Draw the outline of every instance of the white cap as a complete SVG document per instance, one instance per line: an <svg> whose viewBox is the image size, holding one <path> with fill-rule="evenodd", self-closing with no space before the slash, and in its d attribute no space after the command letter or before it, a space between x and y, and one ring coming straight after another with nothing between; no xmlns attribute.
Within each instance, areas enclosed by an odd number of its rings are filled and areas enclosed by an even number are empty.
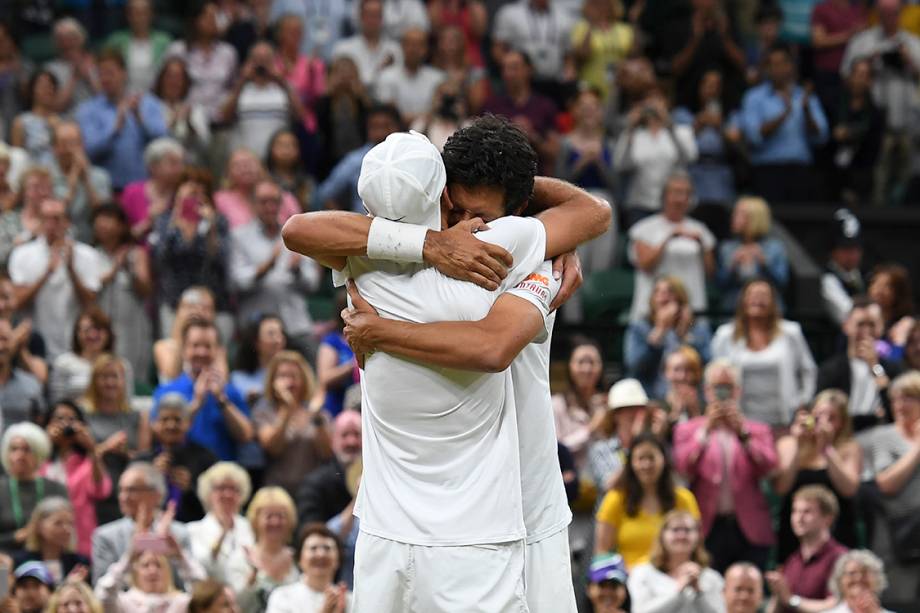
<svg viewBox="0 0 920 613"><path fill-rule="evenodd" d="M413 131L408 133L394 133L370 150L363 159L358 182L358 193L367 209L373 216L401 222L422 225L434 230L441 230L440 198L446 183L446 172L440 152L425 136Z"/></svg>
<svg viewBox="0 0 920 613"><path fill-rule="evenodd" d="M638 380L631 378L627 378L619 381L611 387L608 397L608 409L615 410L622 408L638 406L646 406L648 402L648 398L642 386Z"/></svg>

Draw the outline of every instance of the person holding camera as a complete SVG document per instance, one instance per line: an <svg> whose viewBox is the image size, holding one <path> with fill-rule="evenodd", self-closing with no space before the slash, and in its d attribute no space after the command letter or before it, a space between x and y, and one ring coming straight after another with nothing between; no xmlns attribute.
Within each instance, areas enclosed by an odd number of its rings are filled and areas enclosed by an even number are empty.
<svg viewBox="0 0 920 613"><path fill-rule="evenodd" d="M46 431L52 444L51 459L41 468L40 473L45 478L66 484L69 498L73 506L76 532L77 552L85 556L90 556L92 532L97 528L96 502L103 500L111 494L112 482L102 462L101 455L97 453L95 440L87 424L82 410L75 404L69 401L58 401L45 416Z"/></svg>
<svg viewBox="0 0 920 613"><path fill-rule="evenodd" d="M265 158L272 135L279 130L295 123L303 123L305 112L299 95L281 73L276 63L274 50L270 43L263 41L254 44L234 86L222 107L221 113L224 121L233 124L230 150L241 148L249 149L260 159Z"/></svg>
<svg viewBox="0 0 920 613"><path fill-rule="evenodd" d="M879 23L852 38L847 46L841 65L841 72L844 77L848 76L858 60L870 57L874 74L873 93L874 102L884 111L886 119L885 130L876 166L873 205L898 204L902 202L911 173L912 133L910 128L917 99L917 86L920 79L920 38L901 28L899 24L902 6L901 0L880 0L877 4Z"/></svg>
<svg viewBox="0 0 920 613"><path fill-rule="evenodd" d="M751 561L761 569L765 567L774 537L768 503L760 487L760 480L773 470L778 462L770 426L744 418L739 409L741 390L738 371L728 360L716 359L709 364L704 372L706 407L705 415L676 425L673 440L673 455L676 468L686 477L699 504L706 541L706 548L712 555L712 568L722 573L736 561Z"/></svg>

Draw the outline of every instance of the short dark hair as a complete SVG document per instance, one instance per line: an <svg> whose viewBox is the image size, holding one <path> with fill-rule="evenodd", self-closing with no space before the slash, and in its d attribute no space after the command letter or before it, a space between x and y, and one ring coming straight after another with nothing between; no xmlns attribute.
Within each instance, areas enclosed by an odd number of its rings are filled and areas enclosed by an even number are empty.
<svg viewBox="0 0 920 613"><path fill-rule="evenodd" d="M217 336L219 344L221 342L219 330L214 322L200 317L194 317L186 321L181 330L181 338L183 343L185 342L190 331L195 328L208 329L213 330Z"/></svg>
<svg viewBox="0 0 920 613"><path fill-rule="evenodd" d="M533 61L528 52L521 48L513 47L506 51L505 56L512 53L520 55L526 66L533 71L534 65Z"/></svg>
<svg viewBox="0 0 920 613"><path fill-rule="evenodd" d="M393 104L385 103L375 103L367 110L366 115L368 123L373 115L386 115L394 122L399 132L403 129L402 119L398 109Z"/></svg>
<svg viewBox="0 0 920 613"><path fill-rule="evenodd" d="M78 317L74 324L72 334L71 345L74 353L78 355L82 352L83 348L79 338L80 321L86 318L90 319L94 326L106 332L108 337L103 349L104 352L112 352L115 341L115 336L109 316L97 306L91 306L84 310Z"/></svg>
<svg viewBox="0 0 920 613"><path fill-rule="evenodd" d="M854 311L858 309L864 309L869 307L876 303L868 296L864 294L860 294L853 297L852 299L850 312Z"/></svg>
<svg viewBox="0 0 920 613"><path fill-rule="evenodd" d="M313 535L318 535L333 540L337 549L339 564L336 574L338 574L344 563L344 549L342 541L335 532L331 530L324 524L320 522L312 522L303 526L298 534L297 545L297 550L298 560L301 555L306 540Z"/></svg>
<svg viewBox="0 0 920 613"><path fill-rule="evenodd" d="M793 60L793 54L792 47L788 43L782 42L776 42L768 48L766 57L769 57L777 53L781 53L786 56L789 61Z"/></svg>
<svg viewBox="0 0 920 613"><path fill-rule="evenodd" d="M92 211L91 218L91 222L95 223L96 219L100 217L107 217L117 220L122 226L123 230L119 239L119 244L124 245L129 244L132 239L130 228L130 223L123 208L120 206L111 202L107 202L99 206Z"/></svg>
<svg viewBox="0 0 920 613"><path fill-rule="evenodd" d="M97 64L100 64L105 61L110 61L116 63L123 71L126 70L126 64L124 56L121 51L114 47L109 46L102 49L97 56Z"/></svg>
<svg viewBox="0 0 920 613"><path fill-rule="evenodd" d="M448 184L454 183L467 187L494 187L504 190L505 210L507 214L513 214L526 204L532 195L538 164L537 155L525 133L507 119L488 114L474 120L470 125L457 130L445 143L442 156L446 169Z"/></svg>

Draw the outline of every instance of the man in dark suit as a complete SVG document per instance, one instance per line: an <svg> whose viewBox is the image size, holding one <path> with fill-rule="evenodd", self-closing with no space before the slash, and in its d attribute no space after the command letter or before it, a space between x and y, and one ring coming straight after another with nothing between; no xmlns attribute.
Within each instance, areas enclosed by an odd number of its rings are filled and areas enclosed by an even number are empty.
<svg viewBox="0 0 920 613"><path fill-rule="evenodd" d="M817 381L817 391L832 388L840 389L849 395L851 415L855 432L861 431L890 420L890 405L886 392L888 385L903 370L898 364L883 357L885 348L881 338L884 326L880 307L864 296L856 296L853 300L853 305L843 325L843 331L847 338L847 347L845 351L831 357L820 366Z"/></svg>

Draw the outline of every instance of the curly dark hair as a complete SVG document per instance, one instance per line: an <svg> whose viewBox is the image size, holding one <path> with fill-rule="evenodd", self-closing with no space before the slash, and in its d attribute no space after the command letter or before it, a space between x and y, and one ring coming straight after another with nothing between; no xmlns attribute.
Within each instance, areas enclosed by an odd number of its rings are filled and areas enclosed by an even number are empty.
<svg viewBox="0 0 920 613"><path fill-rule="evenodd" d="M626 516L637 517L644 494L645 493L632 465L632 457L638 447L644 444L651 444L655 446L664 458L664 466L655 488L662 515L674 509L676 505L676 486L667 451L661 440L651 432L643 432L634 438L629 448L625 465L618 485L625 497Z"/></svg>
<svg viewBox="0 0 920 613"><path fill-rule="evenodd" d="M514 214L526 205L532 194L537 167L537 155L524 132L508 120L492 115L483 115L471 124L456 131L445 143L442 156L446 169L448 184L456 183L465 187L495 187L503 190L506 214Z"/></svg>

